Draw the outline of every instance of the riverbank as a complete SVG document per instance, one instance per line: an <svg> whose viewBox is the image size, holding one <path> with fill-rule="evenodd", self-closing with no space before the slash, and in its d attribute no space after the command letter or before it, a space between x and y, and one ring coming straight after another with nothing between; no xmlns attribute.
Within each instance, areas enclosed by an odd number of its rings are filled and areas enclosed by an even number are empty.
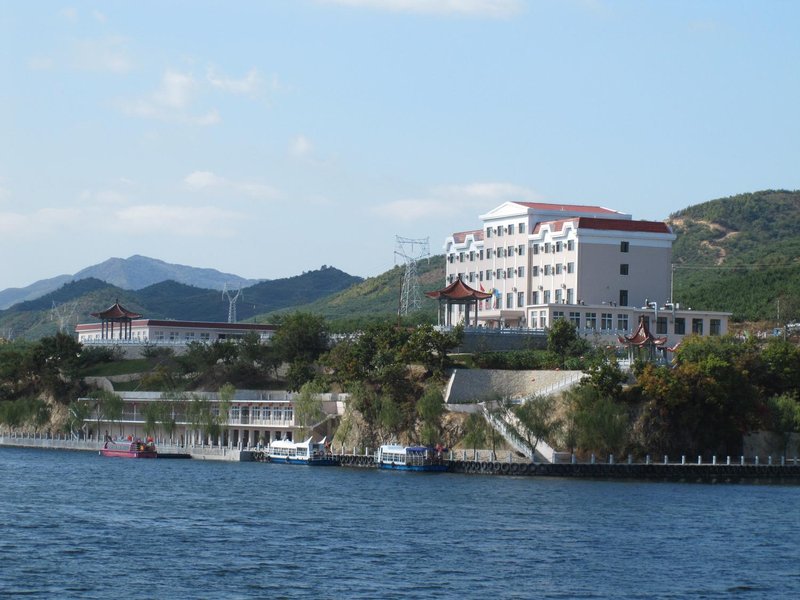
<svg viewBox="0 0 800 600"><path fill-rule="evenodd" d="M797 459L773 461L769 458L765 461L757 459L730 464L727 460L723 463L672 463L667 461L660 463L584 463L556 464L490 460L460 460L453 458L447 461L448 472L469 475L525 477L550 477L586 479L661 481L696 483L711 483L800 484L800 463ZM236 462L265 461L263 452L256 450L241 450L223 447L185 447L161 445L158 450L161 457ZM55 450L99 452L103 443L93 440L82 440L0 435L0 446ZM337 466L353 468L375 468L372 454L334 454Z"/></svg>

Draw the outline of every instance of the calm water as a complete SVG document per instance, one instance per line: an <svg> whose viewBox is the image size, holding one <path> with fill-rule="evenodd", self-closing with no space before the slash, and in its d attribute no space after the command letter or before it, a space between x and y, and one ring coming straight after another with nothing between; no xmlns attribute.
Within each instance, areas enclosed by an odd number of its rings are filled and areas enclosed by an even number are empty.
<svg viewBox="0 0 800 600"><path fill-rule="evenodd" d="M57 598L249 598L294 597L345 598L800 598L800 487L612 482L385 472L340 468L314 468L254 463L108 459L89 453L0 448L0 597Z"/></svg>

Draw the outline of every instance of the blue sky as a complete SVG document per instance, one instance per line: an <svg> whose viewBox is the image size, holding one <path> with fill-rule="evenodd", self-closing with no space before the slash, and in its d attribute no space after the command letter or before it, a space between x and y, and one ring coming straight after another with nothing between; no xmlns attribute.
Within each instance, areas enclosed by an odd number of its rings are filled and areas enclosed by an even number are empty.
<svg viewBox="0 0 800 600"><path fill-rule="evenodd" d="M381 273L394 265L395 236L430 239L432 253L440 253L446 234L479 226L478 215L507 200L583 203L611 207L644 219L663 219L676 210L711 199L769 188L800 189L800 3L791 1L429 0L157 1L2 2L0 22L0 289L27 285L39 279L74 272L108 258L140 255L262 279L289 276L327 264L364 277Z"/></svg>

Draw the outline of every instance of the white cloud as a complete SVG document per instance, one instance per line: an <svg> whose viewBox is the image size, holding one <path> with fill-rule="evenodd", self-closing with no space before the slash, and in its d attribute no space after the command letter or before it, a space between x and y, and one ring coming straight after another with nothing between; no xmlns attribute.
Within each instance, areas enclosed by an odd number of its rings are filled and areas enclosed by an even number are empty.
<svg viewBox="0 0 800 600"><path fill-rule="evenodd" d="M11 238L27 238L56 232L81 224L81 209L77 208L43 208L29 214L17 213L0 213L0 235Z"/></svg>
<svg viewBox="0 0 800 600"><path fill-rule="evenodd" d="M184 182L192 189L197 190L210 190L214 189L222 191L226 193L235 193L257 199L268 200L275 199L281 197L280 191L268 185L256 182L242 181L232 181L208 171L195 171L184 178Z"/></svg>
<svg viewBox="0 0 800 600"><path fill-rule="evenodd" d="M336 4L357 8L364 8L397 12L448 16L452 15L459 16L499 18L507 18L522 12L524 5L521 0L318 0L325 3Z"/></svg>
<svg viewBox="0 0 800 600"><path fill-rule="evenodd" d="M54 60L50 57L32 57L28 59L28 67L32 70L38 71L43 70L51 70L54 66Z"/></svg>
<svg viewBox="0 0 800 600"><path fill-rule="evenodd" d="M107 18L105 14L95 9L92 13L93 18L98 22L103 23L107 22Z"/></svg>
<svg viewBox="0 0 800 600"><path fill-rule="evenodd" d="M533 190L513 184L501 182L478 182L469 184L442 186L435 188L434 193L439 196L454 197L463 197L491 202L520 201L530 202L540 200L542 196Z"/></svg>
<svg viewBox="0 0 800 600"><path fill-rule="evenodd" d="M202 207L159 205L138 205L126 207L117 211L112 219L108 219L109 227L125 233L147 234L167 232L171 235L187 237L230 237L236 233L235 222L245 220L245 215L238 213L209 206Z"/></svg>
<svg viewBox="0 0 800 600"><path fill-rule="evenodd" d="M131 116L177 123L205 126L218 124L221 120L218 109L212 109L202 114L193 114L190 110L194 104L195 98L199 89L199 84L191 74L168 70L163 75L159 87L149 95L135 100L125 100L118 102L121 110Z"/></svg>
<svg viewBox="0 0 800 600"><path fill-rule="evenodd" d="M211 172L207 171L195 171L187 176L184 180L191 188L197 189L201 189L225 184L225 180Z"/></svg>
<svg viewBox="0 0 800 600"><path fill-rule="evenodd" d="M76 8L72 7L66 7L60 11L61 17L70 22L77 22L78 18L78 12Z"/></svg>
<svg viewBox="0 0 800 600"><path fill-rule="evenodd" d="M252 68L242 79L232 79L218 74L213 67L209 67L207 71L207 80L213 87L232 94L256 94L262 86L262 79L257 70Z"/></svg>
<svg viewBox="0 0 800 600"><path fill-rule="evenodd" d="M102 39L89 39L76 41L73 45L71 63L72 68L81 70L117 73L127 73L134 67L126 47L127 41L124 37L110 36Z"/></svg>
<svg viewBox="0 0 800 600"><path fill-rule="evenodd" d="M191 100L192 94L196 87L196 83L193 77L189 74L168 70L162 77L161 86L150 96L155 103L165 108L183 109L187 107Z"/></svg>
<svg viewBox="0 0 800 600"><path fill-rule="evenodd" d="M459 211L467 211L481 213L492 209L498 204L507 201L535 201L541 198L535 191L514 184L497 182L478 182L462 185L450 185L433 188L427 198L403 199L391 202L372 208L373 213L386 218L405 222L426 219L436 219L442 217L448 217Z"/></svg>
<svg viewBox="0 0 800 600"><path fill-rule="evenodd" d="M313 144L307 137L301 134L297 136L290 141L289 150L290 155L297 158L301 158L308 157L313 151Z"/></svg>

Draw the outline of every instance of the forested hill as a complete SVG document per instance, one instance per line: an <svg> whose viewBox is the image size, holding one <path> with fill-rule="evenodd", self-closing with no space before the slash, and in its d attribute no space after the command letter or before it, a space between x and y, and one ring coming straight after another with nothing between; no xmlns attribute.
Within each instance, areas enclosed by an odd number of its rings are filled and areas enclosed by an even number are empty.
<svg viewBox="0 0 800 600"><path fill-rule="evenodd" d="M106 308L117 300L127 308L142 314L147 318L204 321L227 321L230 302L217 290L199 288L171 281L165 281L137 290L127 290L93 278L71 281L58 289L37 299L20 303L0 312L0 338L23 338L34 339L54 334L62 320L67 331L72 331L76 323L96 321L88 314ZM297 276L260 282L242 290L236 306L238 320L247 320L258 314L298 306L349 288L363 280L332 267L324 266L320 269L306 272Z"/></svg>
<svg viewBox="0 0 800 600"><path fill-rule="evenodd" d="M671 215L668 220L677 236L673 249L673 260L675 264L675 300L686 306L705 309L731 311L736 320L777 322L779 310L782 323L800 318L800 217L800 191L768 190L719 199L692 206Z"/></svg>

